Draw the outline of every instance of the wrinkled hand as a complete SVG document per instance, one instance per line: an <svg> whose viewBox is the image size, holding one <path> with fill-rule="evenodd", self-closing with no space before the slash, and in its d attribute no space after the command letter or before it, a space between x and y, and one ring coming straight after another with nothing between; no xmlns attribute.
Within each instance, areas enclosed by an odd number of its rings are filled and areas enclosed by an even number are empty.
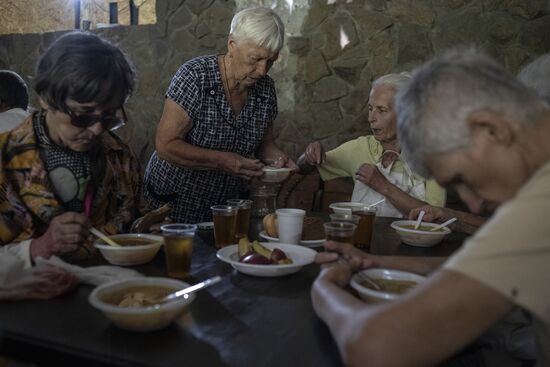
<svg viewBox="0 0 550 367"><path fill-rule="evenodd" d="M232 175L237 176L241 178L248 179L261 176L263 173L262 168L265 166L257 159L249 159L242 156L238 154L230 152L225 152L221 164L221 168L226 172Z"/></svg>
<svg viewBox="0 0 550 367"><path fill-rule="evenodd" d="M23 269L12 268L15 276L10 281L4 281L0 290L0 300L48 299L53 298L70 290L76 286L79 282L78 278L73 274L61 268L54 266L41 264L31 268Z"/></svg>
<svg viewBox="0 0 550 367"><path fill-rule="evenodd" d="M379 170L375 165L365 163L360 166L356 173L356 179L375 190L379 192L383 185L387 184L388 182L386 178Z"/></svg>
<svg viewBox="0 0 550 367"><path fill-rule="evenodd" d="M49 299L62 294L74 288L79 282L78 278L73 274L63 269L52 266L43 266L41 267L33 268L33 277L35 278L35 282L28 290L25 298L38 299Z"/></svg>
<svg viewBox="0 0 550 367"><path fill-rule="evenodd" d="M284 156L280 156L276 158L266 158L262 159L263 162L269 166L276 168L289 168L295 171L299 170L299 169L296 163L291 159L287 156L286 155Z"/></svg>
<svg viewBox="0 0 550 367"><path fill-rule="evenodd" d="M162 234L162 232L161 227L166 224L171 224L174 222L168 217L162 221L162 222L151 225L148 229L149 231L149 233L156 234Z"/></svg>
<svg viewBox="0 0 550 367"><path fill-rule="evenodd" d="M357 248L351 244L331 241L326 241L324 245L326 252L320 252L315 257L315 263L322 265L336 262L342 259L350 261L358 262L359 268L363 269L378 266L373 256Z"/></svg>
<svg viewBox="0 0 550 367"><path fill-rule="evenodd" d="M30 247L31 258L40 256L47 258L53 255L59 255L74 251L82 244L86 241L89 235L89 224L88 219L84 214L73 212L67 212L55 217L51 221L47 230L41 237L32 240Z"/></svg>
<svg viewBox="0 0 550 367"><path fill-rule="evenodd" d="M337 262L327 263L322 266L321 271L316 281L325 282L330 282L342 288L346 287L349 284L352 274L361 269L361 261L357 258L352 258L348 260L340 259Z"/></svg>
<svg viewBox="0 0 550 367"><path fill-rule="evenodd" d="M306 162L310 165L316 166L320 164L325 161L326 157L326 153L325 153L324 149L319 141L316 141L309 144L306 149L305 154Z"/></svg>
<svg viewBox="0 0 550 367"><path fill-rule="evenodd" d="M419 213L423 210L425 214L422 220L426 222L431 222L442 223L447 220L454 216L444 208L436 207L430 205L426 205L412 209L409 213L408 218L415 221L418 217Z"/></svg>

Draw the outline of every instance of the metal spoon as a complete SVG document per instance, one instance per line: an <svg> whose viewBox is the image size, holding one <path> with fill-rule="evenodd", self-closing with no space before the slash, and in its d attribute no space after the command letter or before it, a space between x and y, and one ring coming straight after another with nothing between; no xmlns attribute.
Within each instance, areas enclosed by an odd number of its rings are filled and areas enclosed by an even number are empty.
<svg viewBox="0 0 550 367"><path fill-rule="evenodd" d="M89 228L90 232L102 240L106 243L112 246L117 247L123 247L117 243L97 229L93 227Z"/></svg>
<svg viewBox="0 0 550 367"><path fill-rule="evenodd" d="M222 278L219 276L215 276L204 281L178 291L169 294L154 301L157 303L165 303L173 300L180 297L189 295L189 294L199 290L210 286L220 282Z"/></svg>

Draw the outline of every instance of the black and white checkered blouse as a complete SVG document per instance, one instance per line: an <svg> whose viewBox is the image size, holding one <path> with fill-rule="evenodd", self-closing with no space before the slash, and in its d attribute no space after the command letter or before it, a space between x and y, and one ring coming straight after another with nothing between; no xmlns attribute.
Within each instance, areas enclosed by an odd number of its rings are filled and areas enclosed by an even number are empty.
<svg viewBox="0 0 550 367"><path fill-rule="evenodd" d="M225 96L216 54L192 59L181 66L172 80L166 95L184 108L192 120L192 128L184 138L186 142L207 149L236 153L246 157L254 155L260 145L267 130L277 116L277 101L273 80L267 75L259 80L249 89L247 102L238 116L235 116ZM172 209L170 217L174 222L193 223L212 220L210 206L218 204L225 204L227 199L241 197L243 189L246 185L245 181L218 170L196 170L179 167L159 158L155 151L149 162L145 173L144 192L145 197L154 208L169 202Z"/></svg>

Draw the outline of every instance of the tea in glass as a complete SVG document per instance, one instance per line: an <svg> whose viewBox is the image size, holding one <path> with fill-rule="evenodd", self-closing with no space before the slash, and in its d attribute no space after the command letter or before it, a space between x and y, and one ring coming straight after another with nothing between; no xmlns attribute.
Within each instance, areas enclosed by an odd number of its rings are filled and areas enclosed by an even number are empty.
<svg viewBox="0 0 550 367"><path fill-rule="evenodd" d="M343 242L352 243L353 236L357 227L354 223L348 222L327 222L329 223L324 223L324 227L327 240L339 242Z"/></svg>
<svg viewBox="0 0 550 367"><path fill-rule="evenodd" d="M238 208L233 206L225 205L216 205L211 207L213 216L215 244L217 248L222 248L231 245L235 243L235 237L237 214Z"/></svg>
<svg viewBox="0 0 550 367"><path fill-rule="evenodd" d="M353 243L356 247L366 249L370 249L371 242L373 233L374 225L376 214L376 208L364 208L362 209L353 211L353 214L359 216L359 221L357 227L356 233L354 237Z"/></svg>
<svg viewBox="0 0 550 367"><path fill-rule="evenodd" d="M190 272L193 246L193 238L197 227L193 224L168 224L161 227L165 244L164 249L167 267L167 273L169 277L182 278L189 276Z"/></svg>
<svg viewBox="0 0 550 367"><path fill-rule="evenodd" d="M231 206L237 207L237 214L235 234L235 243L237 243L240 239L248 236L249 227L250 219L252 204L252 200L230 199L226 203Z"/></svg>

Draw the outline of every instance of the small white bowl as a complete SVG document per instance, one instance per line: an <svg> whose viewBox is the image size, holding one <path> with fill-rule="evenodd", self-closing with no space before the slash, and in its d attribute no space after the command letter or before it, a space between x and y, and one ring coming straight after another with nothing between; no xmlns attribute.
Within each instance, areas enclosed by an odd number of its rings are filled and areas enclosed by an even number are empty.
<svg viewBox="0 0 550 367"><path fill-rule="evenodd" d="M366 207L368 207L369 206L363 203L353 202L336 202L329 205L329 208L333 210L335 214L352 214L353 209L354 210L360 210Z"/></svg>
<svg viewBox="0 0 550 367"><path fill-rule="evenodd" d="M288 167L278 168L265 166L263 169L264 174L260 177L261 181L265 182L269 182L276 183L284 181L290 174L292 170L291 168L286 168Z"/></svg>
<svg viewBox="0 0 550 367"><path fill-rule="evenodd" d="M350 286L356 290L360 297L364 300L370 302L377 302L393 300L401 296L403 294L392 293L374 290L363 285L361 279L361 273L372 279L381 279L396 280L413 281L419 284L425 281L425 277L417 274L403 271L378 268L371 268L355 274L351 279Z"/></svg>
<svg viewBox="0 0 550 367"><path fill-rule="evenodd" d="M176 291L188 287L189 284L175 279L156 277L141 277L111 282L97 287L91 292L88 298L91 305L95 308L103 312L105 316L117 326L123 329L133 331L148 331L157 330L167 326L185 311L186 307L194 300L195 295L191 294L187 298L183 297L178 298L173 301L158 305L145 307L121 307L104 301L104 298L110 294L116 293L133 287L140 286L167 287Z"/></svg>
<svg viewBox="0 0 550 367"><path fill-rule="evenodd" d="M391 223L391 227L395 230L403 242L409 245L420 247L432 247L439 243L445 236L451 232L450 228L444 227L437 231L432 232L420 229L416 230L412 228L408 228L403 226L414 227L417 221L409 220L399 220ZM427 228L426 227L432 228L437 226L437 223L422 222L421 227Z"/></svg>
<svg viewBox="0 0 550 367"><path fill-rule="evenodd" d="M109 236L112 240L124 246L117 247L106 244L101 240L95 240L94 247L100 250L101 253L108 262L114 265L137 265L146 263L152 260L155 256L163 243L163 238L157 235L132 233L130 234L120 234ZM148 241L148 244L138 245L131 245L125 246L124 244L133 240L136 241Z"/></svg>

